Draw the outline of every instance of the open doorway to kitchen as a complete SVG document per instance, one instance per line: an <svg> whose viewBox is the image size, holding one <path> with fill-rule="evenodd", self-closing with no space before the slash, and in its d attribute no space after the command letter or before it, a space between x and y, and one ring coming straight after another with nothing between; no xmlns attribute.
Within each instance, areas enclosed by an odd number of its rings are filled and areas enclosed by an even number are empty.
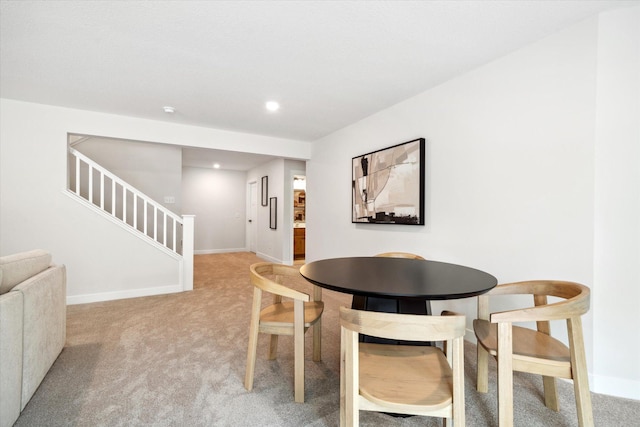
<svg viewBox="0 0 640 427"><path fill-rule="evenodd" d="M294 263L304 262L306 251L306 246L305 242L306 238L306 176L302 175L293 175L293 255Z"/></svg>

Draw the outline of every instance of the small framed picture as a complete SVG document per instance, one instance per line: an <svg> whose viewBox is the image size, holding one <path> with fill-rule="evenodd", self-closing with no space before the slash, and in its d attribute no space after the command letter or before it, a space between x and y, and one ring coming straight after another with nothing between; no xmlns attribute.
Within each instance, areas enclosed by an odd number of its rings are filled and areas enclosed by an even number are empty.
<svg viewBox="0 0 640 427"><path fill-rule="evenodd" d="M270 198L269 199L269 225L270 229L277 229L277 199L276 197L272 197Z"/></svg>
<svg viewBox="0 0 640 427"><path fill-rule="evenodd" d="M261 205L263 206L267 206L268 204L268 176L263 176L261 179Z"/></svg>

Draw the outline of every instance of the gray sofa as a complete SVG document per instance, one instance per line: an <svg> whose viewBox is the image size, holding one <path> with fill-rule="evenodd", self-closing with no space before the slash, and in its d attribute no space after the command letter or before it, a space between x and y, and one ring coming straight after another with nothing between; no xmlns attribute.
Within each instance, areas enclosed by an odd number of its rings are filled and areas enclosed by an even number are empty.
<svg viewBox="0 0 640 427"><path fill-rule="evenodd" d="M64 265L51 265L51 254L41 249L0 257L0 427L7 427L13 425L27 404L64 347L66 336L66 270Z"/></svg>

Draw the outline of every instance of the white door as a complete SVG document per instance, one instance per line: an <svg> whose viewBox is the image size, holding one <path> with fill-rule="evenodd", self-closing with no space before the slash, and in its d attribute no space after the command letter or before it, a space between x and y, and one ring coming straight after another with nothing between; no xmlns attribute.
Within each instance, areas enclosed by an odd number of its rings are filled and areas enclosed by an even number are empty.
<svg viewBox="0 0 640 427"><path fill-rule="evenodd" d="M248 224L247 231L248 233L249 251L255 253L257 252L257 182L253 182L249 184L249 207Z"/></svg>

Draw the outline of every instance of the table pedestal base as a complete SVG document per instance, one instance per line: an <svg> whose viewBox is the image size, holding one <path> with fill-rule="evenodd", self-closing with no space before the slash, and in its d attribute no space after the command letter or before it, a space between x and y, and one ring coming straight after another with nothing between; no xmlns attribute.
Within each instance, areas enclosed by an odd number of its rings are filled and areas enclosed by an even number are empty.
<svg viewBox="0 0 640 427"><path fill-rule="evenodd" d="M429 300L413 298L402 299L375 297L370 297L355 295L354 294L352 302L352 308L354 309L381 312L407 314L415 314L430 315L432 314Z"/></svg>

